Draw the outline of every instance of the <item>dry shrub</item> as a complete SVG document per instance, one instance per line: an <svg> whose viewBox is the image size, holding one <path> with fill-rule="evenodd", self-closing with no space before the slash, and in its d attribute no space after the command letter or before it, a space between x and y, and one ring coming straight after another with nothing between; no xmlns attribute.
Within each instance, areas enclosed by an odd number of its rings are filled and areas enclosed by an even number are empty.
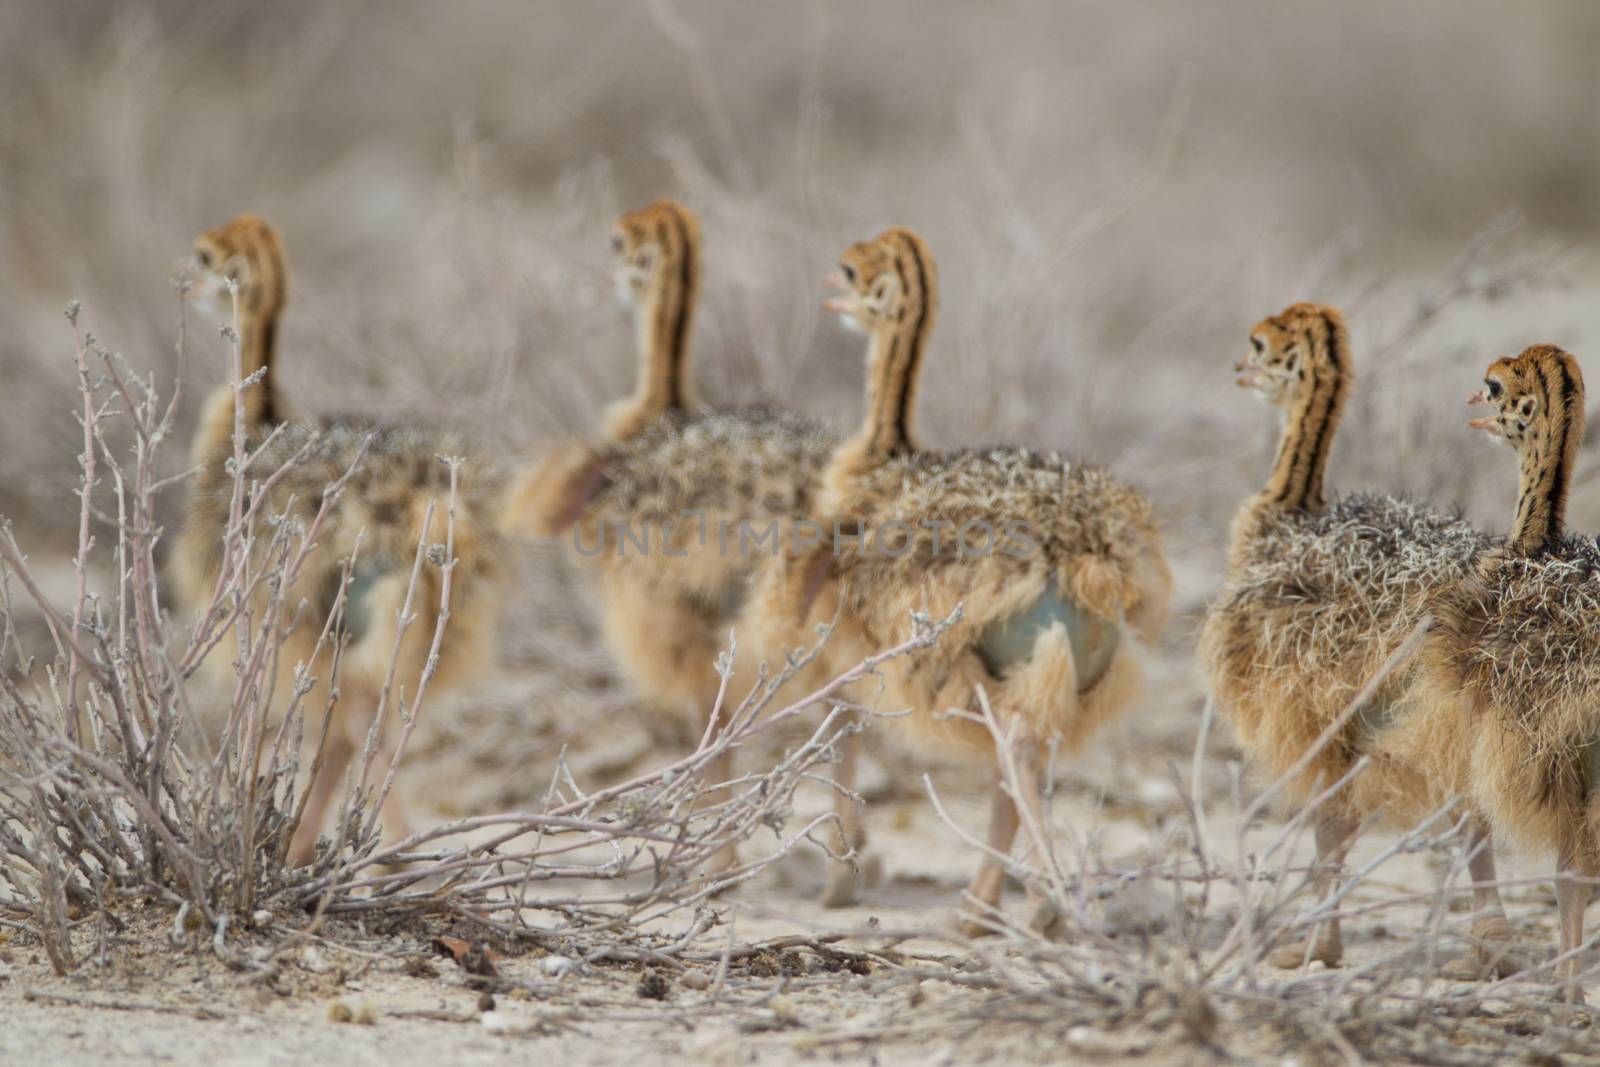
<svg viewBox="0 0 1600 1067"><path fill-rule="evenodd" d="M409 626L421 566L442 569L440 622L420 678L397 678L397 650L361 756L344 785L330 844L306 867L290 869L284 860L320 761L333 706L305 707L313 681L301 663L291 694L272 691L283 633L303 608L284 598L351 472L329 485L315 519L303 527L260 512L264 484L282 472L258 470L236 419L233 509L222 542L221 579L191 634L163 610L158 591L156 496L183 481L154 476L177 404L80 329L78 305L70 306L83 401L77 588L69 615L53 608L8 524L0 533L0 865L1 905L41 939L61 973L77 966L75 929L92 923L100 956L121 901L149 897L178 909L179 920L212 929L221 955L229 923L295 908L319 914L449 912L504 932L592 939L614 954L646 927L751 876L804 840L828 848L832 815L791 825L794 790L836 757L840 735L860 728L841 706L804 728L776 765L727 782L707 782L704 771L720 753L792 727L801 714L882 661L936 641L943 625L928 623L902 645L874 657L822 690L781 706L774 699L801 661L791 662L739 700L724 694L700 743L682 759L595 792L584 789L561 762L537 809L476 815L420 831L403 841L382 841L377 816L423 708L448 617L453 530L440 545L419 544L401 620ZM196 706L190 680L230 628L240 635L231 693L221 709ZM25 657L12 624L15 596L28 597L45 619L56 652L41 663ZM707 871L706 859L766 829L776 842L729 870ZM345 607L343 589L321 629L319 648L329 648L335 701ZM109 588L90 591L88 571L103 553L115 575ZM387 765L376 759L384 720L400 735ZM237 333L232 330L235 400L256 383L238 378ZM592 892L594 881L618 881L614 894ZM449 497L434 504L453 516L454 478ZM114 426L132 443L115 443Z"/></svg>

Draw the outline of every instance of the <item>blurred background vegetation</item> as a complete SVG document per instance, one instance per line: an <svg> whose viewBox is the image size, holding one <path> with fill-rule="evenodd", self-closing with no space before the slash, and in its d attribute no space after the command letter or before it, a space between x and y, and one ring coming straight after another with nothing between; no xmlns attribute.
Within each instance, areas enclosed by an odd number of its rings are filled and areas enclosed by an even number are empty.
<svg viewBox="0 0 1600 1067"><path fill-rule="evenodd" d="M1352 317L1362 396L1334 457L1333 484L1424 494L1503 529L1514 471L1462 427L1462 401L1489 359L1539 339L1585 351L1600 324L1594 243L1600 219L1600 6L1585 3L1427 2L999 3L470 2L262 3L180 0L159 3L7 0L0 11L0 510L32 534L35 552L72 545L76 386L62 305L76 297L101 342L166 382L181 369L185 434L205 391L221 380L224 346L210 326L192 329L180 368L171 265L200 229L253 209L285 232L294 286L282 332L281 381L300 411L419 418L461 426L511 460L592 420L629 383L631 334L610 293L607 229L615 212L669 193L705 216L707 277L695 348L706 395L721 402L774 398L851 423L860 414L860 345L819 312L820 280L844 244L894 223L922 230L940 259L945 299L921 398L924 434L935 446L998 441L1057 445L1113 464L1157 497L1177 553L1213 577L1228 514L1264 473L1276 427L1231 381L1251 323L1299 298L1345 303ZM1600 521L1593 485L1578 490L1573 519Z"/></svg>

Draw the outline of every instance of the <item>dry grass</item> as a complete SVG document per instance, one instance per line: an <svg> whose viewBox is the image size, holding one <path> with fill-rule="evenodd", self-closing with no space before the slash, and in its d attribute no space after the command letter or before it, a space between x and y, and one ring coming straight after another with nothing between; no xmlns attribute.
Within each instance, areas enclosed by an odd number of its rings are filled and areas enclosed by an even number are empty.
<svg viewBox="0 0 1600 1067"><path fill-rule="evenodd" d="M1532 327L1521 316L1415 339L1380 358L1380 342L1438 289L1459 246L1510 206L1531 214L1530 240L1588 241L1600 156L1574 102L1596 78L1579 45L1599 14L1577 6L1420 5L1312 10L1235 2L1201 16L1178 3L1118 14L1071 5L999 18L958 5L861 13L829 5L759 15L701 3L477 10L459 20L423 3L365 20L343 10L270 15L243 4L166 4L146 10L71 3L5 10L0 250L7 375L0 446L11 457L0 490L44 519L68 507L54 490L70 433L35 415L70 401L47 310L83 298L151 371L172 372L165 268L200 228L251 208L284 228L295 279L283 336L285 391L307 409L406 414L478 430L490 445L517 449L591 423L631 373L626 323L610 311L605 234L614 211L671 191L706 216L708 306L696 338L709 396L727 401L777 396L852 419L860 395L857 345L818 314L819 280L845 243L893 221L917 226L939 256L948 293L923 396L926 430L937 444L1008 440L1086 451L1152 488L1186 536L1207 537L1255 474L1238 456L1244 405L1226 373L1250 322L1304 296L1349 304L1364 386L1340 453L1335 482L1422 490L1457 469L1453 377L1398 372L1449 355L1453 368L1521 342ZM1588 305L1572 296L1533 321L1580 347ZM188 398L222 377L217 345L191 351ZM1499 498L1468 485L1462 504L1487 519ZM1473 69L1515 70L1514 91L1472 76ZM1393 445L1413 459L1396 472Z"/></svg>

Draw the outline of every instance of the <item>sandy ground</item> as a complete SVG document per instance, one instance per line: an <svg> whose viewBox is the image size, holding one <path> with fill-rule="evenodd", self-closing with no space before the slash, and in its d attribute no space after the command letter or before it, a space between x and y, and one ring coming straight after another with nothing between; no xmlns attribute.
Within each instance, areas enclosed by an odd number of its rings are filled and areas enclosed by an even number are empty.
<svg viewBox="0 0 1600 1067"><path fill-rule="evenodd" d="M539 990L499 994L488 1012L479 982L437 951L430 939L452 928L437 921L329 927L326 935L296 944L284 934L305 924L302 916L280 916L271 932L240 932L234 947L274 964L265 976L229 970L210 950L209 940L173 935L169 910L130 908L105 968L91 962L67 978L54 976L41 949L20 935L0 947L0 1063L489 1063L535 1055L573 1064L693 1060L714 1064L757 1062L1102 1062L1108 1057L1148 1063L1263 1057L1280 1062L1272 1035L1234 1034L1213 1050L1165 1035L1073 1031L1069 1020L1046 1030L1005 1020L912 1036L895 1031L920 1002L919 986L884 984L884 967L871 963L864 974L829 973L809 954L732 964L720 990L713 989L717 955L733 935L741 945L789 935L862 930L864 937L834 943L841 949L872 951L892 931L937 931L946 922L975 861L925 800L891 780L876 760L867 775L872 847L883 874L858 907L828 912L815 903L823 871L815 853L790 857L715 905L723 922L700 939L703 960L689 965L705 982L667 971L664 1000L645 998L638 964L602 964L552 977L548 948L505 945L498 973ZM1180 835L1186 817L1168 768L1188 765L1192 740L1182 716L1122 724L1081 760L1063 762L1053 819L1060 841L1085 843L1113 862L1135 867ZM1350 966L1357 967L1405 947L1427 919L1419 905L1362 916L1346 925ZM1401 855L1384 864L1351 898L1352 907L1437 884L1446 857L1427 852ZM1128 893L1106 907L1130 952L1141 952L1145 930L1173 907L1170 894L1158 887ZM935 779L953 819L974 833L982 832L985 799L973 774L945 768ZM1550 943L1550 893L1536 885L1509 891L1508 903L1531 945ZM894 946L902 955L949 963L956 946L925 935ZM1375 832L1355 850L1353 868L1380 854L1395 839ZM1260 850L1278 831L1270 821L1245 836L1245 852ZM1229 848L1236 824L1223 813L1212 822L1212 838ZM1225 774L1205 790L1211 804L1226 804ZM828 798L817 789L797 814L824 810ZM1021 895L1012 887L1007 903L1020 911Z"/></svg>
<svg viewBox="0 0 1600 1067"><path fill-rule="evenodd" d="M482 985L432 944L435 935L482 936L439 920L330 925L318 937L296 938L305 916L278 916L266 931L235 931L233 949L268 967L249 973L224 966L205 939L173 933L170 910L129 907L104 966L91 961L66 978L54 975L41 947L23 934L0 932L0 1063L488 1063L536 1055L576 1064L696 1059L711 1064L770 1062L1190 1062L1239 1058L1282 1063L1282 1036L1231 1030L1211 1046L1176 1036L997 1017L957 1028L915 1021L952 991L941 982L894 983L892 959L958 967L960 947L940 938L978 857L939 817L919 780L925 769L955 823L980 837L986 816L985 773L978 767L926 767L871 735L863 781L873 865L882 870L858 907L829 911L816 903L823 875L820 853L792 854L714 905L720 921L699 940L685 971L660 971L662 999L643 996L640 965L610 962L554 975L561 946L500 945L499 975L528 988L495 994L490 1011ZM1212 847L1228 857L1259 855L1282 830L1275 816L1238 835L1233 767L1239 755L1221 724L1208 745L1199 789L1190 779L1203 696L1188 650L1205 589L1203 564L1179 566L1183 612L1148 664L1149 698L1076 757L1059 761L1052 821L1063 854L1130 870L1158 861L1189 838L1185 794L1201 797ZM500 692L471 706L443 710L405 774L412 817L422 820L533 802L563 746L578 781L598 784L648 767L668 754L622 697L597 705L592 694L511 673ZM1350 969L1372 964L1407 947L1426 928L1431 900L1364 910L1401 892L1432 890L1451 865L1448 849L1389 856L1351 895L1345 933ZM1105 902L1098 913L1115 943L1138 954L1177 906L1167 885L1145 882ZM1512 917L1532 951L1544 952L1553 939L1552 893L1537 877L1543 865L1505 857L1501 876L1531 880L1506 892ZM830 945L859 955L856 975L844 960L801 951L734 960L716 988L717 958L728 943L858 933ZM1394 834L1373 832L1354 849L1349 866L1358 870L1393 846ZM1202 937L1216 940L1236 910L1225 891L1209 904ZM797 817L825 810L830 798L820 785L800 794ZM922 935L892 942L896 955L872 956L900 931ZM1440 942L1443 960L1465 955L1459 945ZM1020 913L1022 896L1013 885L1007 904ZM1298 841L1288 858L1306 859L1307 842ZM1196 911L1199 890L1190 889L1183 904Z"/></svg>
<svg viewBox="0 0 1600 1067"><path fill-rule="evenodd" d="M665 1000L639 994L643 973L637 965L604 964L552 979L542 948L498 960L500 974L547 989L548 994L499 994L487 1013L476 981L431 947L426 923L390 930L343 928L282 953L268 979L229 971L208 949L171 936L169 915L134 912L107 968L89 965L66 979L53 976L41 950L18 939L0 949L0 1062L284 1064L311 1062L412 1064L500 1062L535 1055L572 1064L694 1060L712 1064L788 1062L1104 1062L1109 1050L1127 1049L1113 1058L1146 1063L1217 1061L1236 1056L1282 1062L1268 1036L1232 1035L1219 1050L1141 1033L1078 1035L1065 1026L1044 1032L1004 1021L910 1040L892 1033L900 1014L918 1007L913 987L874 991L881 973L840 978L797 966L797 976L750 963L731 966L722 992L692 988L679 973L668 974ZM973 862L926 804L907 799L878 806L872 830L886 873L859 907L829 912L814 903L821 865L796 861L772 870L718 907L742 944L795 933L936 928L946 917ZM1057 831L1067 836L1093 827L1106 847L1148 845L1168 814L1159 802L1140 814L1111 802L1097 809L1089 790L1066 782L1054 812ZM1421 908L1348 923L1349 965L1356 968L1404 945L1422 919ZM1380 899L1395 888L1431 886L1435 856L1402 856L1353 897L1353 905ZM1548 894L1541 887L1509 893L1508 901L1529 940L1547 943ZM1127 770L1154 795L1154 752L1128 764L1131 751L1115 746L1096 763ZM981 796L967 788L947 798L954 816L969 827L981 826ZM1160 913L1170 902L1139 898L1129 903L1129 950L1138 952L1140 909ZM926 936L896 946L903 954L948 958L953 946ZM1355 863L1378 853L1391 839L1376 833L1358 848ZM246 933L241 942L264 954L283 940ZM707 934L703 950L712 958L729 937L723 927ZM704 961L689 968L713 981L717 964ZM882 941L869 935L838 947L865 948ZM1256 845L1274 831L1270 824L1251 837ZM865 1044L850 1036L889 1034Z"/></svg>

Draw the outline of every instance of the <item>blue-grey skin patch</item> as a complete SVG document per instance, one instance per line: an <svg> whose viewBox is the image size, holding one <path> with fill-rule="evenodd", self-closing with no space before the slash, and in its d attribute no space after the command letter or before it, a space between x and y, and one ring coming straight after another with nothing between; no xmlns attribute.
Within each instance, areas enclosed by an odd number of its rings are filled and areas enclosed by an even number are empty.
<svg viewBox="0 0 1600 1067"><path fill-rule="evenodd" d="M1355 712L1354 720L1357 731L1363 736L1373 737L1380 733L1392 723L1397 711L1394 702L1381 699L1375 695Z"/></svg>
<svg viewBox="0 0 1600 1067"><path fill-rule="evenodd" d="M734 575L726 582L719 595L706 596L698 592L686 594L684 599L691 609L717 626L731 625L738 620L748 592L748 581L741 575Z"/></svg>
<svg viewBox="0 0 1600 1067"><path fill-rule="evenodd" d="M748 582L743 575L736 575L728 582L718 607L718 623L729 623L734 621L740 616L748 591Z"/></svg>
<svg viewBox="0 0 1600 1067"><path fill-rule="evenodd" d="M1056 623L1061 623L1066 630L1075 666L1078 692L1083 693L1097 683L1109 668L1121 639L1120 621L1087 613L1061 594L1053 579L1028 610L988 625L979 636L977 652L991 674L1001 678L1013 666L1025 663L1031 658L1038 635Z"/></svg>
<svg viewBox="0 0 1600 1067"><path fill-rule="evenodd" d="M351 643L359 642L370 629L372 619L371 592L377 581L392 571L396 562L386 556L379 556L359 561L348 585L346 596L345 630Z"/></svg>
<svg viewBox="0 0 1600 1067"><path fill-rule="evenodd" d="M1585 789L1586 794L1593 792L1600 783L1600 738L1594 738L1582 749L1582 765Z"/></svg>

